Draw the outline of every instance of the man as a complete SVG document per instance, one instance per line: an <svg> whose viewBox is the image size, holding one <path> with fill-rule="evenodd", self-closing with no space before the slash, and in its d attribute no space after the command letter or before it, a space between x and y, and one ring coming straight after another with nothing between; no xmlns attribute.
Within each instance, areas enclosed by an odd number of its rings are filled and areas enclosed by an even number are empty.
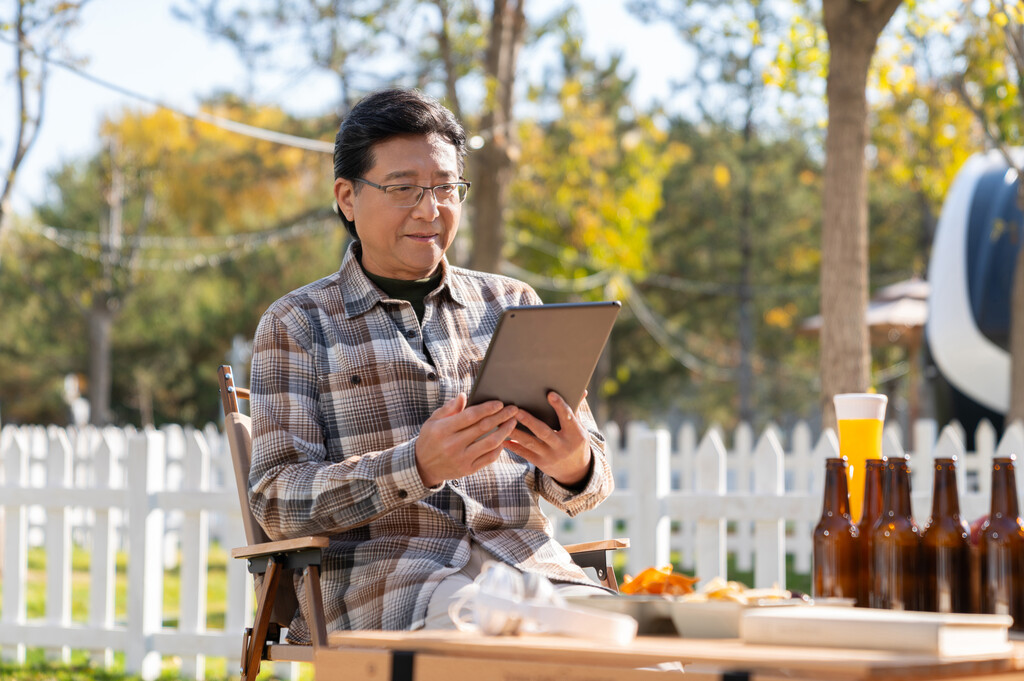
<svg viewBox="0 0 1024 681"><path fill-rule="evenodd" d="M601 593L552 537L551 525L537 504L540 496L572 516L596 506L614 487L602 440L585 402L574 413L558 394L548 396L561 421L557 431L522 410L496 402L467 406L467 395L501 313L508 306L541 303L530 286L510 278L452 267L443 256L456 236L469 183L463 180L466 135L449 110L416 90L386 90L363 99L342 122L336 139L334 192L340 216L353 238L339 271L284 296L266 311L256 333L252 366L253 457L249 482L252 511L272 539L323 533L332 537L322 563L322 583L328 629L410 629L452 626L447 605L466 591L486 560L495 560L548 577L566 591ZM289 640L309 640L301 615L290 626ZM533 435L514 429L521 422Z"/></svg>

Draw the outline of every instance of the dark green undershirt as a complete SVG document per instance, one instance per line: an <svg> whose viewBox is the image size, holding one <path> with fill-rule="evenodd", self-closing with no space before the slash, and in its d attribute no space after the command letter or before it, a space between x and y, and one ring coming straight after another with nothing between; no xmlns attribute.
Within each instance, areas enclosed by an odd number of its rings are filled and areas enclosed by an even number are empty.
<svg viewBox="0 0 1024 681"><path fill-rule="evenodd" d="M419 322L422 323L425 310L425 299L440 283L443 273L440 267L433 276L424 279L414 280L403 280L384 277L368 272L364 267L363 270L367 277L391 298L410 302Z"/></svg>

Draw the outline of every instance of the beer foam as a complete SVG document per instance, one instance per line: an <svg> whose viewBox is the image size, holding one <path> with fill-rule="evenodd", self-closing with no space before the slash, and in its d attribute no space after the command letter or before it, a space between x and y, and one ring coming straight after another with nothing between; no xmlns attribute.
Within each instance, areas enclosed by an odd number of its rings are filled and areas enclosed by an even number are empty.
<svg viewBox="0 0 1024 681"><path fill-rule="evenodd" d="M869 419L884 420L887 402L887 396L873 393L845 393L835 395L833 399L836 412L836 418L841 420L854 419Z"/></svg>

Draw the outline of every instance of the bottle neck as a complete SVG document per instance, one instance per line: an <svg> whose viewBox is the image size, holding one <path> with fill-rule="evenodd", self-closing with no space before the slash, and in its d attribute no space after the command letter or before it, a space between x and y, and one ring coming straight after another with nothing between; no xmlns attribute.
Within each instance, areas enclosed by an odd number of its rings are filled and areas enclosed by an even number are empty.
<svg viewBox="0 0 1024 681"><path fill-rule="evenodd" d="M823 503L823 514L838 517L844 515L848 517L850 512L849 503L846 464L843 459L827 459L826 466L825 485Z"/></svg>
<svg viewBox="0 0 1024 681"><path fill-rule="evenodd" d="M932 518L959 516L959 512L958 491L956 476L955 461L951 459L936 459L934 466L934 477L932 501Z"/></svg>
<svg viewBox="0 0 1024 681"><path fill-rule="evenodd" d="M884 459L870 459L866 462L865 471L865 489L863 503L863 509L860 524L868 527L882 514L884 507L883 478L885 463Z"/></svg>
<svg viewBox="0 0 1024 681"><path fill-rule="evenodd" d="M1017 491L1015 480L1015 465L1012 459L996 458L993 463L991 498L991 517L999 516L1015 518L1019 516L1019 511Z"/></svg>
<svg viewBox="0 0 1024 681"><path fill-rule="evenodd" d="M886 513L894 517L911 517L909 466L905 460L890 460L887 465L886 476Z"/></svg>

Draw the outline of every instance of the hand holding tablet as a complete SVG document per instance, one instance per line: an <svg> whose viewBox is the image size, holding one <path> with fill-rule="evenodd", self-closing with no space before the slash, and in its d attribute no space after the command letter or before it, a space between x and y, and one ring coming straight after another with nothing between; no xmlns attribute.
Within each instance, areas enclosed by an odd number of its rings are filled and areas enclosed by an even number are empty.
<svg viewBox="0 0 1024 681"><path fill-rule="evenodd" d="M564 399L573 412L578 408L621 306L619 301L556 304L512 307L505 310L496 328L468 401L469 405L495 400L524 409L556 431L560 427L556 411L548 401L547 393L554 391Z"/></svg>

